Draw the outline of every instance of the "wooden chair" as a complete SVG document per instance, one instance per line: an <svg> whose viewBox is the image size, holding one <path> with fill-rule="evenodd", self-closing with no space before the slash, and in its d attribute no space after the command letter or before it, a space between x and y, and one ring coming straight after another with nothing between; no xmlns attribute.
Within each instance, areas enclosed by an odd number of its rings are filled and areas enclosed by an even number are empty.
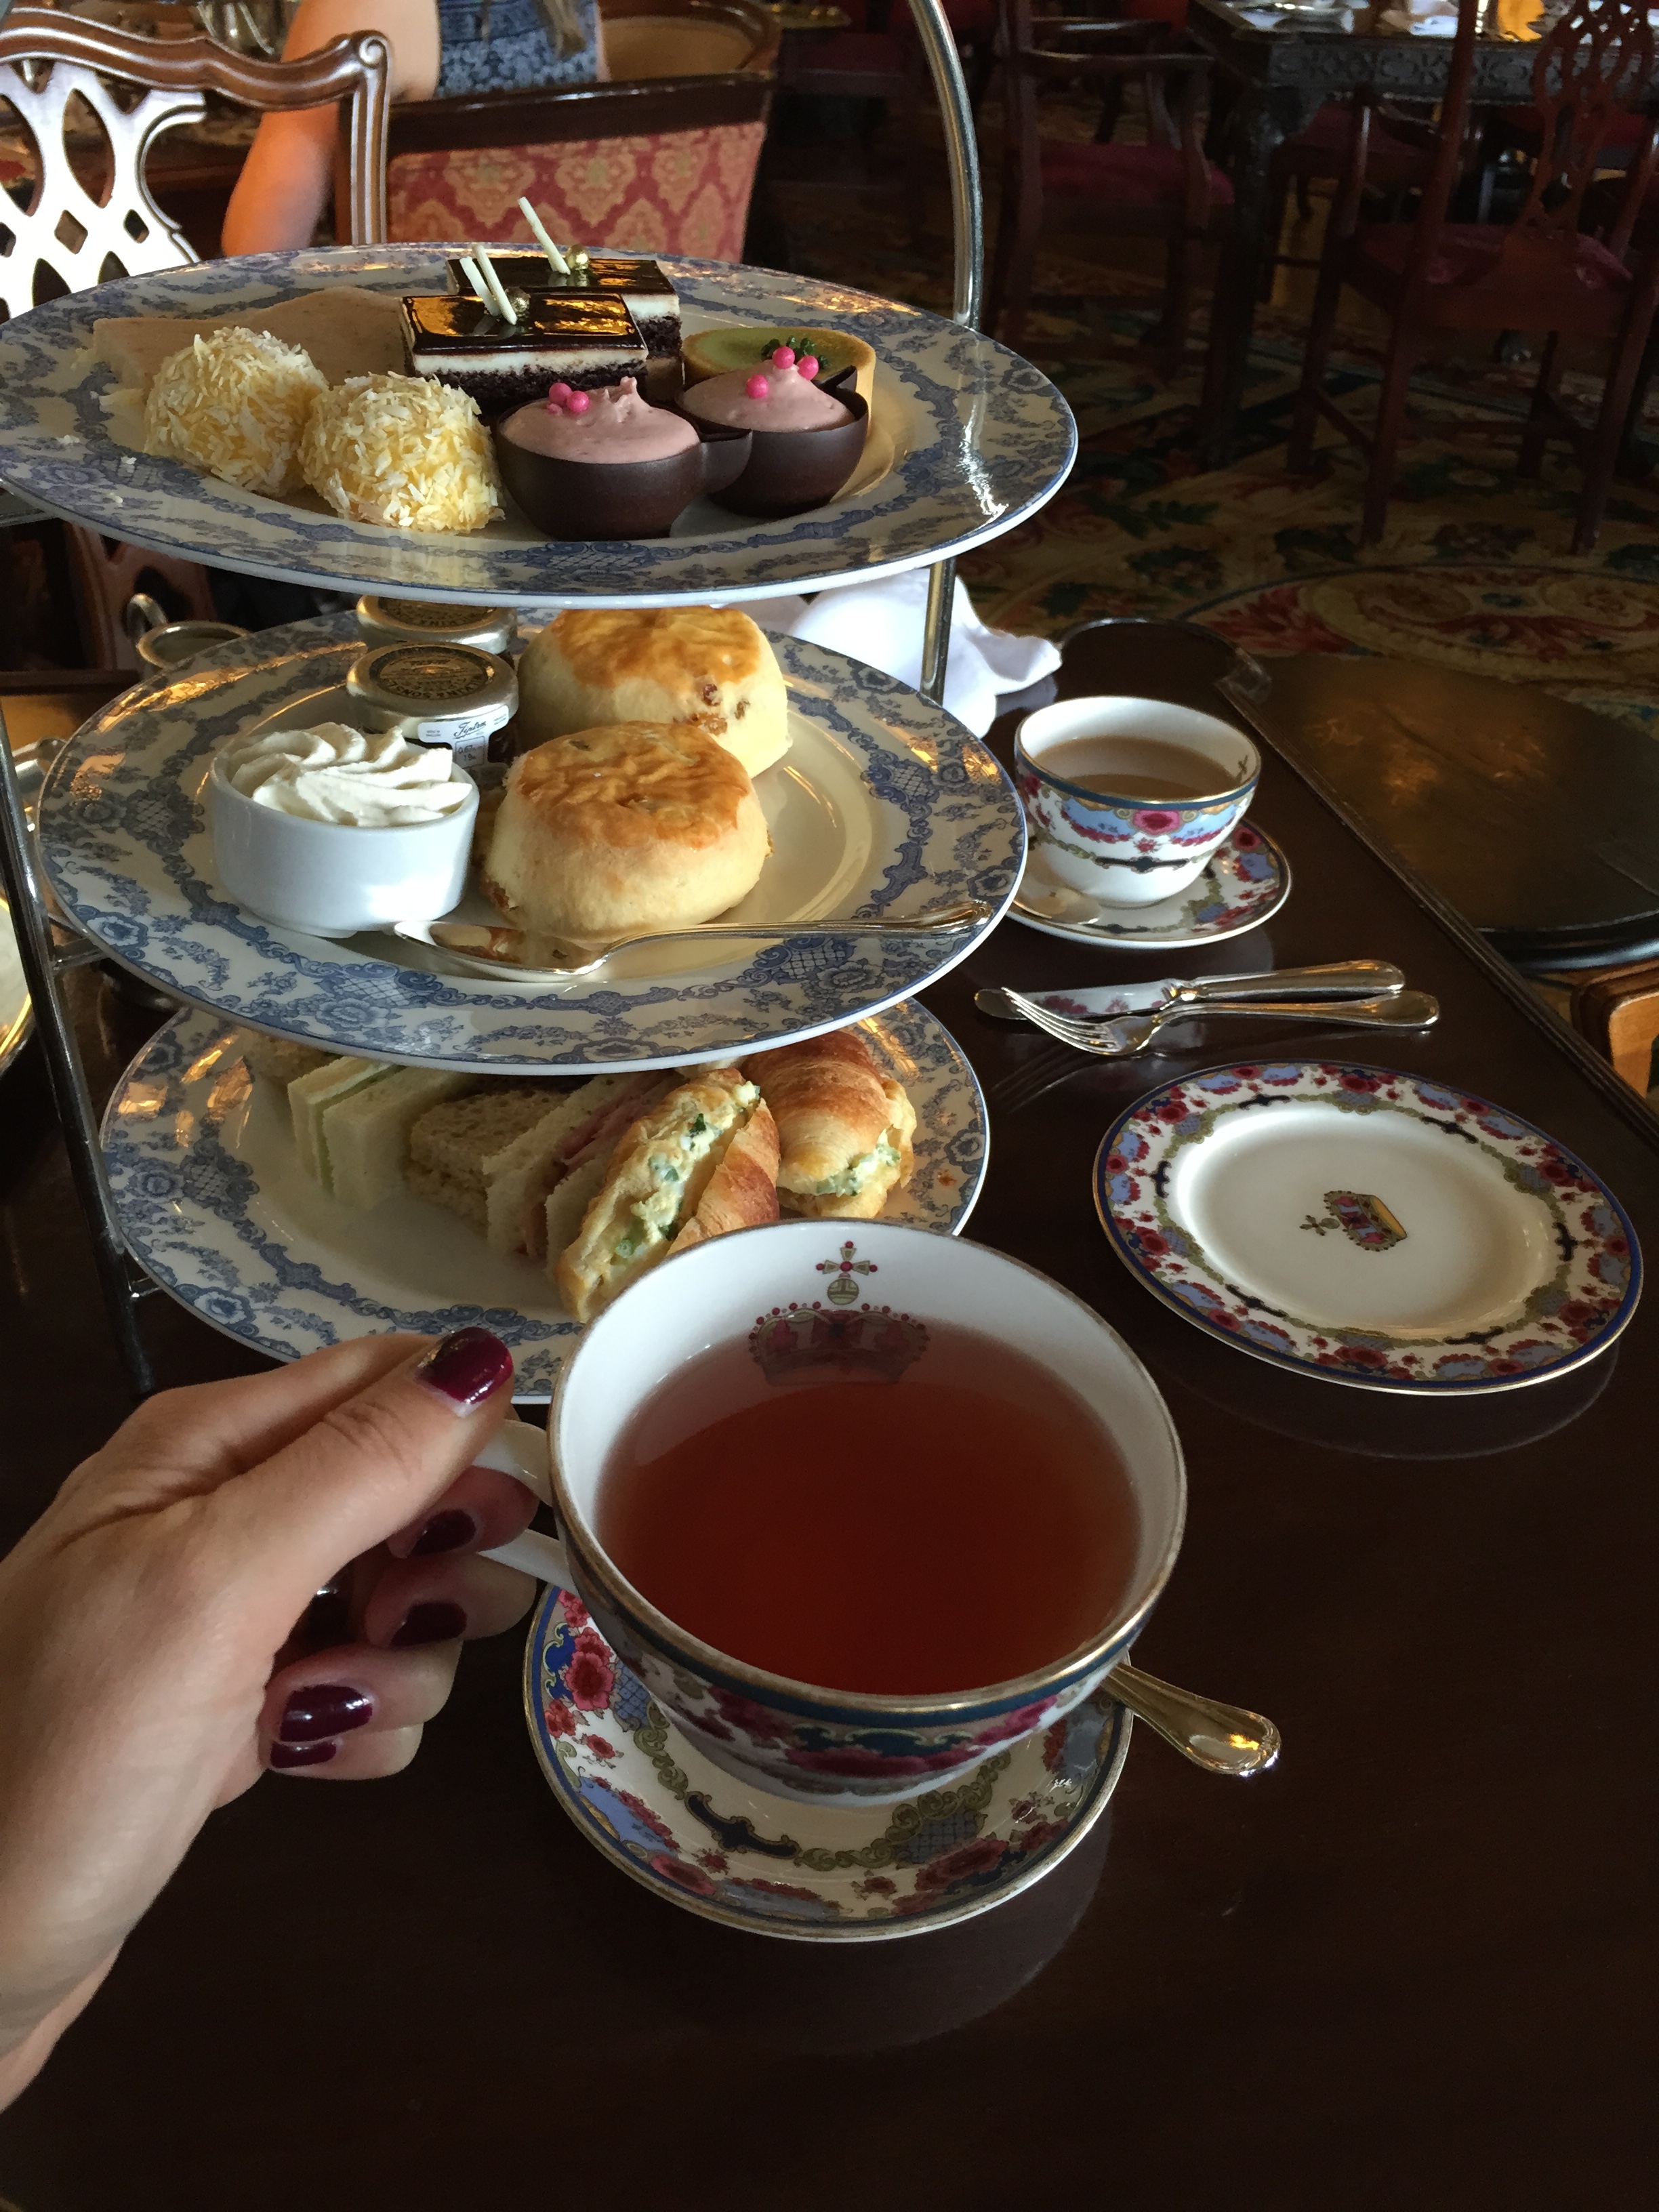
<svg viewBox="0 0 1659 2212"><path fill-rule="evenodd" d="M1190 310L1193 252L1199 243L1217 234L1231 212L1233 188L1202 149L1200 108L1209 71L1207 57L1157 47L1160 23L1083 22L1064 17L1033 20L1030 0L1002 0L1000 49L1005 88L1003 189L986 326L1018 348L1029 308L1036 254L1045 215L1052 209L1122 234L1164 238L1168 246L1163 318L1154 341L1163 372L1172 375L1184 359ZM1145 88L1149 140L1144 144L1047 143L1041 140L1039 88L1081 79L1112 89L1136 81Z"/></svg>
<svg viewBox="0 0 1659 2212"><path fill-rule="evenodd" d="M339 104L336 229L346 242L375 244L386 239L385 157L389 56L384 40L361 33L292 64L248 58L202 37L149 40L45 9L17 8L0 24L0 92L33 139L39 173L0 200L0 306L7 318L51 298L124 276L181 267L198 258L183 233L155 203L145 184L145 159L160 134L204 117L207 89L261 110ZM138 665L122 616L134 591L148 590L179 614L213 614L209 575L199 565L137 549L72 524L64 528L86 643L95 664L131 668ZM76 95L98 120L107 150L76 171L65 139L65 108Z"/></svg>
<svg viewBox="0 0 1659 2212"><path fill-rule="evenodd" d="M1348 163L1330 222L1288 457L1292 471L1310 471L1319 418L1330 421L1370 456L1361 535L1366 544L1381 539L1412 373L1439 331L1543 330L1550 333L1520 449L1522 473L1539 474L1547 439L1565 437L1581 457L1585 480L1571 547L1586 552L1595 544L1627 408L1659 291L1659 255L1649 252L1632 270L1622 258L1646 168L1640 161L1632 172L1627 217L1606 245L1579 232L1579 209L1619 104L1644 89L1652 72L1653 43L1644 0L1577 0L1538 44L1533 97L1542 122L1542 143L1528 202L1513 226L1452 224L1446 216L1463 156L1480 0L1461 0L1433 173L1414 224L1360 225L1358 216L1370 128L1370 95L1355 99ZM1392 322L1375 429L1368 438L1323 392L1323 380L1344 283L1389 314ZM1562 336L1601 339L1612 348L1601 410L1588 437L1559 401Z"/></svg>
<svg viewBox="0 0 1659 2212"><path fill-rule="evenodd" d="M1656 1046L1659 1044L1659 963L1651 962L1599 974L1576 985L1571 994L1571 1018L1574 1028L1609 1060L1616 1073L1643 1095L1659 1097L1659 1066L1656 1066Z"/></svg>
<svg viewBox="0 0 1659 2212"><path fill-rule="evenodd" d="M775 74L782 33L776 15L756 0L602 0L600 9L606 70L611 82L752 71Z"/></svg>
<svg viewBox="0 0 1659 2212"><path fill-rule="evenodd" d="M398 240L476 239L503 242L531 240L517 200L527 196L556 239L585 244L735 261L741 259L744 229L773 91L772 76L756 69L401 103L390 114L387 179L390 235Z"/></svg>
<svg viewBox="0 0 1659 2212"><path fill-rule="evenodd" d="M1346 170L1352 126L1348 107L1334 101L1320 107L1303 131L1278 147L1270 163L1270 209L1263 230L1273 250L1263 258L1261 297L1269 299L1277 267L1318 268L1319 258L1281 252L1285 212L1293 190L1301 219L1310 222L1313 212L1309 186L1315 179L1340 184ZM1371 193L1398 193L1426 185L1433 171L1434 136L1407 118L1381 109L1373 112L1368 142L1364 185Z"/></svg>

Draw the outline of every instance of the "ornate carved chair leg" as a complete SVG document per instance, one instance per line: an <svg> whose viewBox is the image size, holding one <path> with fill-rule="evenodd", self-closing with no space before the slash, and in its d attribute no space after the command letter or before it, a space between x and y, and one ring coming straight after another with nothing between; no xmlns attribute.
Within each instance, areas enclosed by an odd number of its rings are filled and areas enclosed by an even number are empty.
<svg viewBox="0 0 1659 2212"><path fill-rule="evenodd" d="M1264 304L1271 301L1283 239L1291 181L1288 176L1279 176L1271 180L1269 205L1262 232L1264 248L1257 293L1258 299Z"/></svg>
<svg viewBox="0 0 1659 2212"><path fill-rule="evenodd" d="M1547 443L1555 420L1562 369L1559 356L1559 333L1552 333L1547 339L1520 446L1516 473L1524 477L1537 478L1541 473Z"/></svg>
<svg viewBox="0 0 1659 2212"><path fill-rule="evenodd" d="M1653 316L1653 304L1650 297L1644 307L1633 301L1619 338L1584 466L1584 484L1571 544L1573 553L1587 553L1595 548L1624 432L1625 423Z"/></svg>
<svg viewBox="0 0 1659 2212"><path fill-rule="evenodd" d="M1170 234L1167 249L1167 270L1164 310L1157 335L1159 372L1170 381L1178 374L1184 362L1190 318L1190 259L1193 246L1183 222Z"/></svg>
<svg viewBox="0 0 1659 2212"><path fill-rule="evenodd" d="M1418 348L1397 330L1388 353L1373 436L1360 537L1361 544L1376 544L1382 538L1394 475L1397 448L1405 417L1410 377L1418 358Z"/></svg>
<svg viewBox="0 0 1659 2212"><path fill-rule="evenodd" d="M1314 465L1314 447L1320 416L1317 401L1323 387L1341 289L1340 273L1333 268L1322 270L1311 317L1301 385L1298 392L1287 453L1287 466L1293 474L1310 473Z"/></svg>
<svg viewBox="0 0 1659 2212"><path fill-rule="evenodd" d="M1013 227L1007 276L1007 307L1002 343L1018 349L1029 310L1042 216L1042 195L1040 179L1029 173L1022 177Z"/></svg>

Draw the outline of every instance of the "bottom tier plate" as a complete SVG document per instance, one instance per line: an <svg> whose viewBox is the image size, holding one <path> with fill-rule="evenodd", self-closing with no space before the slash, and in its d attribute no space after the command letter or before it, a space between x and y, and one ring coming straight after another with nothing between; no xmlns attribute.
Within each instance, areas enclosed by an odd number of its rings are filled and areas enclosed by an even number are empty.
<svg viewBox="0 0 1659 2212"><path fill-rule="evenodd" d="M181 1011L159 1031L127 1069L107 1108L102 1133L110 1183L129 1249L156 1281L204 1322L271 1358L285 1360L348 1338L397 1329L441 1334L471 1324L490 1328L514 1351L518 1399L547 1400L564 1346L577 1333L540 1266L526 1258L501 1258L459 1217L409 1196L363 1213L321 1188L298 1165L284 1103L269 1085L254 1081L241 1059L241 1030L208 1012ZM903 1082L916 1109L915 1167L909 1185L890 1200L884 1218L954 1234L963 1226L981 1187L989 1146L987 1109L971 1067L950 1035L925 1009L905 1002L859 1024L881 1067Z"/></svg>

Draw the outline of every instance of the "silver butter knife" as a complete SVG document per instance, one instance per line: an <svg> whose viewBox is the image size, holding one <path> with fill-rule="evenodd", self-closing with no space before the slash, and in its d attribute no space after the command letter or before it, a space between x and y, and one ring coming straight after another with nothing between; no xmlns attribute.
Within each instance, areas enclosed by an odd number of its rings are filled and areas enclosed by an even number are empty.
<svg viewBox="0 0 1659 2212"><path fill-rule="evenodd" d="M1407 981L1402 971L1390 963L1364 960L1198 980L1168 979L1072 988L1051 993L1025 992L1020 994L1049 1012L1082 1020L1108 1020L1130 1014L1158 1012L1176 1005L1196 1005L1294 998L1301 1001L1386 997L1400 993ZM977 991L975 1006L992 1018L1018 1022L1030 1018L1000 988Z"/></svg>

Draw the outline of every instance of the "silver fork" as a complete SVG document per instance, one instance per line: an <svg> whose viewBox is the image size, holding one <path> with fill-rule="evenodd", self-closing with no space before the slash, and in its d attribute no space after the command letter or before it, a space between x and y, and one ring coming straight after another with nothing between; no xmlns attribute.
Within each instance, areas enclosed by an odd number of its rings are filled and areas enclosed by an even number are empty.
<svg viewBox="0 0 1659 2212"><path fill-rule="evenodd" d="M1260 1000L1191 1005L1176 1003L1151 1014L1085 1021L1058 1014L1017 992L1006 990L1006 995L1034 1025L1073 1048L1094 1057L1114 1059L1146 1051L1165 1024L1184 1019L1238 1016L1317 1022L1340 1026L1417 1030L1432 1026L1438 1018L1438 1002L1428 994L1407 990L1385 998L1335 1002L1268 1001Z"/></svg>

